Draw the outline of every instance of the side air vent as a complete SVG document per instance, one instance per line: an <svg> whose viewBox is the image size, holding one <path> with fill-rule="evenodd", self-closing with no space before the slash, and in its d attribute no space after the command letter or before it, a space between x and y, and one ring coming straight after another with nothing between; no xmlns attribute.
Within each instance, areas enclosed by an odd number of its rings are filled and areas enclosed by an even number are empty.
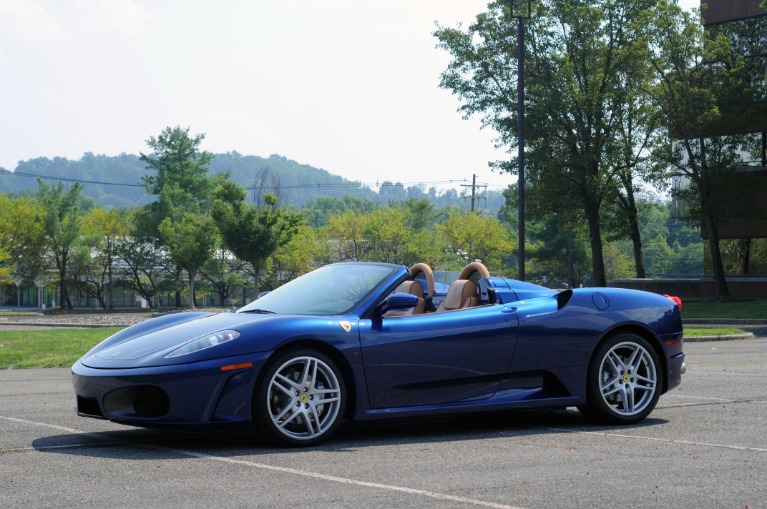
<svg viewBox="0 0 767 509"><path fill-rule="evenodd" d="M570 289L561 292L556 296L557 298L558 305L557 309L560 310L565 307L570 300L574 292Z"/></svg>
<svg viewBox="0 0 767 509"><path fill-rule="evenodd" d="M77 411L79 415L83 416L100 418L104 418L96 398L89 398L81 396L77 396Z"/></svg>

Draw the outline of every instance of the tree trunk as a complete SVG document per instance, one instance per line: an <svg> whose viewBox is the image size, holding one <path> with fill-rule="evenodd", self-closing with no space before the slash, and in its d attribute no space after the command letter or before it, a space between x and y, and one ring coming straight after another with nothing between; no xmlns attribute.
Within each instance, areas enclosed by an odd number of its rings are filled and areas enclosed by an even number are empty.
<svg viewBox="0 0 767 509"><path fill-rule="evenodd" d="M709 172L707 160L707 153L705 140L701 139L698 141L700 148L700 161L701 167L697 185L703 218L708 231L708 242L711 259L715 290L715 298L717 301L728 300L730 296L725 277L719 241L718 225L716 217L714 213L714 205L709 183L705 179Z"/></svg>
<svg viewBox="0 0 767 509"><path fill-rule="evenodd" d="M180 290L176 290L175 293L175 307L180 308L184 305L183 304ZM177 266L176 269L176 276L177 280L180 280L182 275L182 270L181 268Z"/></svg>
<svg viewBox="0 0 767 509"><path fill-rule="evenodd" d="M641 239L638 223L634 220L631 224L631 230L630 235L633 246L636 275L637 278L646 278L646 274L643 249Z"/></svg>
<svg viewBox="0 0 767 509"><path fill-rule="evenodd" d="M254 297L253 295L254 300L258 299L260 292L260 282L261 266L253 263L254 275Z"/></svg>
<svg viewBox="0 0 767 509"><path fill-rule="evenodd" d="M744 275L749 273L751 242L751 238L738 239L737 246L737 259L736 274L740 275Z"/></svg>
<svg viewBox="0 0 767 509"><path fill-rule="evenodd" d="M603 287L607 286L603 254L603 245L601 237L601 228L599 218L599 206L590 200L585 200L584 209L587 219L589 230L589 236L592 258L592 286Z"/></svg>
<svg viewBox="0 0 767 509"><path fill-rule="evenodd" d="M728 300L730 296L724 272L720 247L719 242L718 227L710 214L704 218L708 231L708 242L712 265L712 270L715 289L715 299L718 301Z"/></svg>
<svg viewBox="0 0 767 509"><path fill-rule="evenodd" d="M638 278L646 278L645 262L638 219L638 215L631 182L623 182L624 189L626 190L626 199L620 201L626 211L629 228L629 233L633 246L636 276Z"/></svg>
<svg viewBox="0 0 767 509"><path fill-rule="evenodd" d="M61 256L61 262L59 266L59 278L60 282L59 291L59 304L62 309L72 310L73 308L69 296L66 284L66 279L67 253L63 252Z"/></svg>
<svg viewBox="0 0 767 509"><path fill-rule="evenodd" d="M196 309L195 296L195 285L196 271L192 270L188 270L189 278L189 297L190 301L189 304L189 308L193 310Z"/></svg>

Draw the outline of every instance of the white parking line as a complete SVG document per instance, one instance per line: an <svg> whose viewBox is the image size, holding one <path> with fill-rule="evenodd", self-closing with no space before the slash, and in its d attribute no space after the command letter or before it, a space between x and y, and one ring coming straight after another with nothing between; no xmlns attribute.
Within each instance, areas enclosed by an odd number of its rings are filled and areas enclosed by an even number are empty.
<svg viewBox="0 0 767 509"><path fill-rule="evenodd" d="M705 397L695 396L676 394L664 394L664 399L672 397L683 398L693 399L710 400L724 402L734 402L737 400L720 398L710 397Z"/></svg>
<svg viewBox="0 0 767 509"><path fill-rule="evenodd" d="M725 376L740 376L754 378L758 378L763 377L767 375L762 373L742 373L738 372L718 371L693 371L691 368L684 377L688 376L692 374L697 375L706 375L707 377L720 375Z"/></svg>
<svg viewBox="0 0 767 509"><path fill-rule="evenodd" d="M333 482L396 492L477 506L498 509L523 509L519 507L440 493L406 487L370 482L347 478L334 476L308 471L253 462L195 452L181 449L145 444L131 444L126 441L126 445L133 445L145 448L169 452L189 457L246 466L254 468L290 474ZM50 428L75 434L80 434L104 441L117 442L123 442L118 439L100 436L97 434L51 424L4 416L0 416L0 419L12 422L27 424Z"/></svg>
<svg viewBox="0 0 767 509"><path fill-rule="evenodd" d="M540 427L543 429L554 431L596 436L620 438L669 443L683 445L690 445L702 447L722 448L732 450L767 453L767 448L759 448L722 444L699 442L686 440L668 439L661 438L602 432L583 431L549 427Z"/></svg>

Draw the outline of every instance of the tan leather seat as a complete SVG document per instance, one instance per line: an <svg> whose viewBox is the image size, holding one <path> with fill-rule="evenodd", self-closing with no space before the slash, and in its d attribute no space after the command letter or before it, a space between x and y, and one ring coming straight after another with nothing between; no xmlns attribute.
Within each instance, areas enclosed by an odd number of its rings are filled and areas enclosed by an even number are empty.
<svg viewBox="0 0 767 509"><path fill-rule="evenodd" d="M449 311L477 306L479 302L477 287L475 283L467 279L459 279L452 283L445 298L435 312L442 312Z"/></svg>
<svg viewBox="0 0 767 509"><path fill-rule="evenodd" d="M404 311L394 310L387 312L385 316L406 316L416 314L423 314L425 311L425 301L423 297L424 294L423 287L418 281L405 281L398 286L395 290L395 293L408 293L418 297L418 305L415 307Z"/></svg>

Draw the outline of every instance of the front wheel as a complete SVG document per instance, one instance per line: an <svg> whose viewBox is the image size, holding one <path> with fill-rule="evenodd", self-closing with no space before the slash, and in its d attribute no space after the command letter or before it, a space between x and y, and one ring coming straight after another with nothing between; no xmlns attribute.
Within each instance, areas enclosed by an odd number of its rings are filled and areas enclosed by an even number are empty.
<svg viewBox="0 0 767 509"><path fill-rule="evenodd" d="M341 422L346 400L346 394L344 382L341 372L330 358L318 351L302 349L286 352L269 363L254 393L253 410L254 423L259 430L278 443L291 446L306 446L315 444L329 437Z"/></svg>
<svg viewBox="0 0 767 509"><path fill-rule="evenodd" d="M587 404L578 408L583 414L592 419L606 424L632 424L643 420L655 407L662 391L663 375L660 362L654 350L645 339L635 334L623 333L608 339L597 348L588 369L587 382Z"/></svg>

